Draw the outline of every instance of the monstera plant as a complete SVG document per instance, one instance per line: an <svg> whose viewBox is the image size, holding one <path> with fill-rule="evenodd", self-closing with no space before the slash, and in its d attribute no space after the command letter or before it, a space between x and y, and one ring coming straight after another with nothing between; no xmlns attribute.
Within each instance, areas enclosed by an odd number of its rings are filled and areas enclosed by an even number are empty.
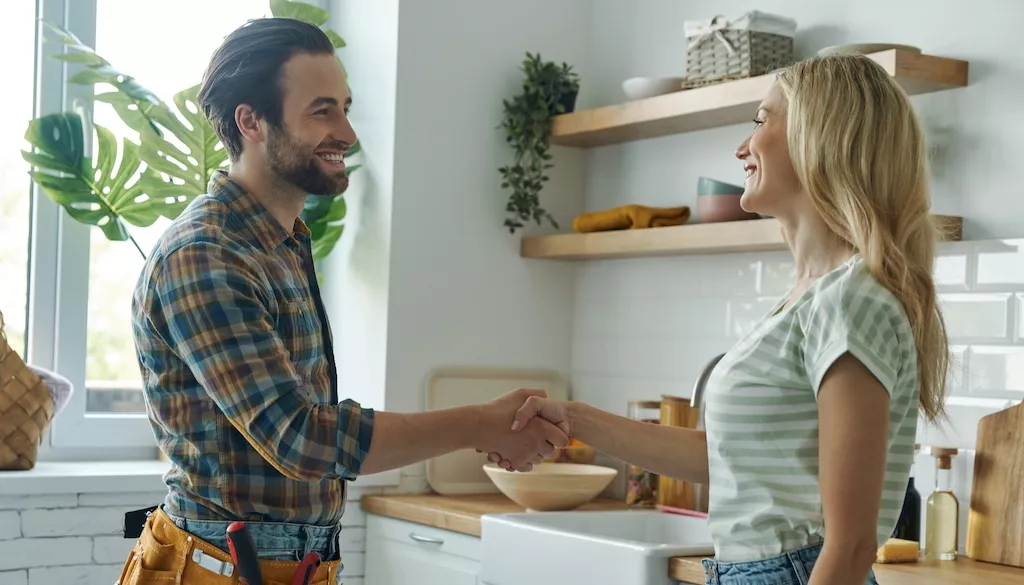
<svg viewBox="0 0 1024 585"><path fill-rule="evenodd" d="M173 107L111 64L67 30L43 22L68 49L53 58L85 67L67 81L82 85L105 84L113 89L94 95L93 100L109 104L128 127L138 133L138 142L123 136L120 141L108 128L84 123L85 112L60 112L31 120L24 138L34 148L21 154L32 166L31 176L49 198L63 207L74 220L99 228L110 241L131 241L144 258L145 254L131 235L131 227L149 227L162 216L174 220L195 197L204 193L213 172L227 166L228 156L211 124L204 118L196 102L198 84L173 95ZM347 208L342 193L331 197L308 197L301 216L312 232L314 258L320 260L329 254L342 235ZM269 4L273 16L296 18L323 28L329 19L329 12L309 4L288 0L271 0ZM335 48L345 47L345 42L335 31L324 29ZM347 153L347 158L360 152L358 141ZM95 156L87 154L86 143L95 144ZM96 137L84 135L90 126ZM348 165L350 175L360 165Z"/></svg>

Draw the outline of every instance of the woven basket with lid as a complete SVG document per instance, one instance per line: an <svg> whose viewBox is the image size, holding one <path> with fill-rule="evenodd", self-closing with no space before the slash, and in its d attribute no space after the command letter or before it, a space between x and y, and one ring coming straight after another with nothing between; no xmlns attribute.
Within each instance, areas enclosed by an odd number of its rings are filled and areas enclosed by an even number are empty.
<svg viewBox="0 0 1024 585"><path fill-rule="evenodd" d="M3 315L0 311L0 470L28 470L35 466L39 445L54 415L54 401L44 382L30 370L23 360L9 345L4 330Z"/></svg>
<svg viewBox="0 0 1024 585"><path fill-rule="evenodd" d="M741 79L765 74L775 69L789 65L794 61L793 37L797 24L791 19L755 11L750 11L737 19L727 20L720 16L707 21L687 21L685 25L688 43L686 63L686 78L682 85L684 90L735 79Z"/></svg>

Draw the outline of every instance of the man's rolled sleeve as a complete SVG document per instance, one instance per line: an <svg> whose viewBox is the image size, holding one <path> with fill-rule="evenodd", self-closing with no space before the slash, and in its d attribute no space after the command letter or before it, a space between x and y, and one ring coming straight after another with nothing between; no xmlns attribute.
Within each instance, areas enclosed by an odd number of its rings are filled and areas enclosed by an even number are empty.
<svg viewBox="0 0 1024 585"><path fill-rule="evenodd" d="M260 274L245 256L213 242L192 242L168 254L156 279L154 311L166 322L166 342L174 349L234 427L261 456L284 476L301 481L356 477L368 451L373 429L373 412L348 399L340 404L314 404L308 399L313 393L302 390L304 383L292 364L287 350L275 328L275 320L268 308L272 297Z"/></svg>

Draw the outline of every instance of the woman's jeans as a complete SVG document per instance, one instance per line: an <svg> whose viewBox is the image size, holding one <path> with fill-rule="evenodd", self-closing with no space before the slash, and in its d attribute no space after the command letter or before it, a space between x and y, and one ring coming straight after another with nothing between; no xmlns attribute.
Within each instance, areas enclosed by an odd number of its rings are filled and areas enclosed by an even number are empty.
<svg viewBox="0 0 1024 585"><path fill-rule="evenodd" d="M807 585L814 565L822 549L822 545L818 544L788 552L776 557L746 562L719 562L712 559L703 559L706 585ZM873 572L869 573L866 585L878 585Z"/></svg>

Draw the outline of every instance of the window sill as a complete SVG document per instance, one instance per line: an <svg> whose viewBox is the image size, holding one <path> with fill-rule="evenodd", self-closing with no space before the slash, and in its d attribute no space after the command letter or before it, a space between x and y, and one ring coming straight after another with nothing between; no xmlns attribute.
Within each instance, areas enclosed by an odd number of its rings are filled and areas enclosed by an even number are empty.
<svg viewBox="0 0 1024 585"><path fill-rule="evenodd" d="M158 492L167 490L162 478L170 466L166 461L118 461L38 462L34 469L26 471L0 471L0 496L13 495L150 492ZM398 486L401 479L401 470L394 470L361 477L350 484L353 488Z"/></svg>

